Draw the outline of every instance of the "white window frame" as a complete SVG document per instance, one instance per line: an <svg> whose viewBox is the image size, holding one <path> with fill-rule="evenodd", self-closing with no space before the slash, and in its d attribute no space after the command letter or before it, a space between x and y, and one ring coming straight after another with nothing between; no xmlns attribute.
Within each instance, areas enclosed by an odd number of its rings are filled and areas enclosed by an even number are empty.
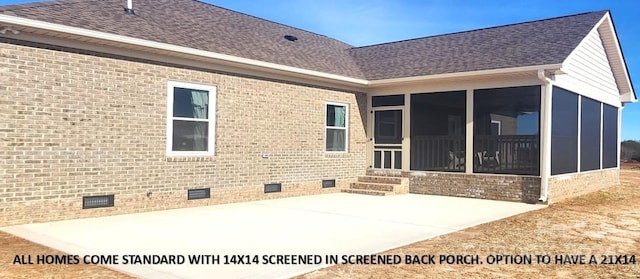
<svg viewBox="0 0 640 279"><path fill-rule="evenodd" d="M167 81L167 109L166 150L167 156L211 156L215 155L216 115L216 93L217 87L212 85L208 85L193 83L174 81ZM203 122L208 122L208 135L207 151L172 151L173 141L173 120L183 120ZM173 117L174 91L175 87L197 90L208 91L208 119L198 119L178 117Z"/></svg>
<svg viewBox="0 0 640 279"><path fill-rule="evenodd" d="M325 102L324 111L324 123L325 121L324 130L324 142L323 142L325 153L348 153L349 147L349 104L344 103L332 102ZM333 151L327 150L327 133L328 129L336 129L345 131L345 151ZM341 106L345 107L345 127L328 126L327 119L327 111L329 105L337 106Z"/></svg>

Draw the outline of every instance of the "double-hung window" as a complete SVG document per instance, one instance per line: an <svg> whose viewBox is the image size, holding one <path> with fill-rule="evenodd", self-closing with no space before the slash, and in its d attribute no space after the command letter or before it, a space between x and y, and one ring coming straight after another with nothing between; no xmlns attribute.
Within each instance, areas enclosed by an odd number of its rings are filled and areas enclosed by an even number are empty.
<svg viewBox="0 0 640 279"><path fill-rule="evenodd" d="M215 147L215 118L216 96L216 87L204 85L179 82L169 81L167 95L167 155L182 156L193 156L214 155Z"/></svg>
<svg viewBox="0 0 640 279"><path fill-rule="evenodd" d="M326 103L325 145L327 152L347 152L348 144L348 104L332 103Z"/></svg>

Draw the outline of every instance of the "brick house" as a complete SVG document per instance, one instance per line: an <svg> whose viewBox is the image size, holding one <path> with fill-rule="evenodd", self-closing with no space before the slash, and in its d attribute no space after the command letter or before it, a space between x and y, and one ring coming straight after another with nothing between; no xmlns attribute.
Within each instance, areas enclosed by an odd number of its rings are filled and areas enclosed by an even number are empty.
<svg viewBox="0 0 640 279"><path fill-rule="evenodd" d="M624 103L637 101L609 12L601 11L357 48L327 37L192 0L135 0L130 8L124 0L67 0L0 7L0 179L0 226L16 224L345 191L381 195L406 192L528 202L551 202L618 183L619 171L620 112Z"/></svg>

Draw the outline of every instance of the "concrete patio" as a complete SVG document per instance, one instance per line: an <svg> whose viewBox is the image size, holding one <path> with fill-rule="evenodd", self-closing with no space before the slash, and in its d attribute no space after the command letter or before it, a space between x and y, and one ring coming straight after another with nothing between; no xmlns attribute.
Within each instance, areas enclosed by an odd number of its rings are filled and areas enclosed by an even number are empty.
<svg viewBox="0 0 640 279"><path fill-rule="evenodd" d="M125 255L186 255L220 255L220 264L198 265L186 263L181 265L134 265L121 263L110 267L139 277L154 278L283 278L310 272L328 264L308 265L262 264L263 255L321 255L324 260L324 255L369 255L480 224L539 209L545 206L510 202L412 194L382 197L339 193L182 209L5 227L1 230L73 255L119 255L120 259ZM225 255L230 257L234 255L259 256L260 264L224 265Z"/></svg>

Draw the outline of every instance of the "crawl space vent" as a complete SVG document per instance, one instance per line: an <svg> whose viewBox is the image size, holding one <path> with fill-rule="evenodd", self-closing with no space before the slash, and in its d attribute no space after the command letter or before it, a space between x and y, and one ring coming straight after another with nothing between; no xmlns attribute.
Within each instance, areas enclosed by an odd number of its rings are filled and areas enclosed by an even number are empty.
<svg viewBox="0 0 640 279"><path fill-rule="evenodd" d="M108 207L113 207L114 205L114 195L102 195L100 196L87 196L83 197L83 209L97 208Z"/></svg>
<svg viewBox="0 0 640 279"><path fill-rule="evenodd" d="M210 188L205 188L201 189L192 189L188 190L187 195L187 199L190 200L199 199L203 199L210 198Z"/></svg>
<svg viewBox="0 0 640 279"><path fill-rule="evenodd" d="M270 184L265 184L264 187L264 193L281 192L281 183L274 183Z"/></svg>
<svg viewBox="0 0 640 279"><path fill-rule="evenodd" d="M331 188L335 187L335 179L330 179L332 180L322 180L322 188Z"/></svg>

